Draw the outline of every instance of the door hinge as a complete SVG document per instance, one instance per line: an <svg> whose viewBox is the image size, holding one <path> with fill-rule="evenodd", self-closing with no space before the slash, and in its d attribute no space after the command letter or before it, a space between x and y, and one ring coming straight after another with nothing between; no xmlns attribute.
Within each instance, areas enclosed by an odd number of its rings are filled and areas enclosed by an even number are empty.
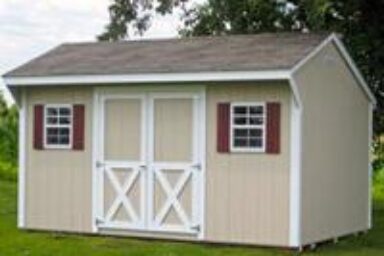
<svg viewBox="0 0 384 256"><path fill-rule="evenodd" d="M104 219L100 217L96 217L95 221L96 225L103 224L104 223Z"/></svg>
<svg viewBox="0 0 384 256"><path fill-rule="evenodd" d="M196 225L194 225L190 227L191 229L196 231L199 232L200 230L200 225L198 224Z"/></svg>
<svg viewBox="0 0 384 256"><path fill-rule="evenodd" d="M194 163L191 167L195 169L200 170L202 169L202 165L199 163L195 164Z"/></svg>
<svg viewBox="0 0 384 256"><path fill-rule="evenodd" d="M96 161L96 168L101 168L105 166L105 164L100 161Z"/></svg>

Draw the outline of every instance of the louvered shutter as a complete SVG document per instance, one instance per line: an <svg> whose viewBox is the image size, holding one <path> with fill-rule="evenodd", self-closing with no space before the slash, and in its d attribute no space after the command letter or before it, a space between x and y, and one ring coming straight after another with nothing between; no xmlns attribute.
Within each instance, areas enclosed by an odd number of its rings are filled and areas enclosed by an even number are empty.
<svg viewBox="0 0 384 256"><path fill-rule="evenodd" d="M230 150L230 103L219 103L217 106L217 151L220 153L228 153Z"/></svg>
<svg viewBox="0 0 384 256"><path fill-rule="evenodd" d="M267 113L266 134L266 152L270 154L276 154L280 153L280 137L281 115L281 104L277 102L267 102Z"/></svg>
<svg viewBox="0 0 384 256"><path fill-rule="evenodd" d="M84 148L84 137L85 119L84 121L85 115L85 106L83 105L78 104L73 106L73 137L72 135L73 149L76 150L83 150Z"/></svg>
<svg viewBox="0 0 384 256"><path fill-rule="evenodd" d="M41 150L43 149L44 141L43 135L44 133L43 128L44 130L44 106L42 105L35 105L34 108L34 126L33 141L34 149Z"/></svg>

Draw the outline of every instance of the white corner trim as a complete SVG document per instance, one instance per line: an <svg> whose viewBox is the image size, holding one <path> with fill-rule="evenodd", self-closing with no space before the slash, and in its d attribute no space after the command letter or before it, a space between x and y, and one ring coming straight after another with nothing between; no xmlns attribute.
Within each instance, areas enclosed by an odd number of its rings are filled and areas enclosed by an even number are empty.
<svg viewBox="0 0 384 256"><path fill-rule="evenodd" d="M207 112L206 105L206 88L204 85L201 91L199 100L202 102L199 105L201 113L199 123L199 133L201 137L199 140L201 142L199 146L200 155L201 159L200 160L202 168L200 172L201 177L200 180L200 184L201 188L199 190L201 194L199 197L201 198L200 205L200 215L201 227L199 235L199 240L204 240L206 237L206 215L207 193L206 171L207 169L206 162L207 164L206 156L207 147L206 130L207 132L206 119Z"/></svg>
<svg viewBox="0 0 384 256"><path fill-rule="evenodd" d="M159 73L137 74L115 75L79 75L57 76L25 77L4 77L3 79L8 86L20 86L24 85L26 86L41 85L90 84L122 83L139 83L162 82L190 82L213 81L228 81L235 80L240 81L263 80L270 80L287 79L290 73L289 70L268 70L264 71L237 71L215 72L204 72L182 73Z"/></svg>
<svg viewBox="0 0 384 256"><path fill-rule="evenodd" d="M369 148L368 155L368 229L372 229L372 192L373 194L372 187L372 181L373 177L371 160L372 158L372 154L371 150L373 141L373 104L371 104L373 103L369 104L368 113L368 150Z"/></svg>
<svg viewBox="0 0 384 256"><path fill-rule="evenodd" d="M92 165L91 163L92 169L92 216L91 221L92 221L91 225L93 234L98 232L98 227L96 222L99 216L98 201L99 200L98 193L99 181L98 176L98 169L96 165L99 151L99 146L97 142L99 137L99 132L98 134L99 126L99 120L98 116L99 108L99 99L97 91L93 88L92 109Z"/></svg>
<svg viewBox="0 0 384 256"><path fill-rule="evenodd" d="M289 246L296 248L302 246L301 241L301 172L302 150L302 110L301 106L295 104L294 94L291 101L291 117L290 142L291 140L290 149L290 170L289 209ZM294 83L296 82L293 79L289 82Z"/></svg>
<svg viewBox="0 0 384 256"><path fill-rule="evenodd" d="M18 174L18 227L23 229L26 225L25 221L26 211L25 207L26 203L25 201L26 195L25 196L26 190L26 137L27 129L26 124L27 112L26 114L27 109L27 105L26 92L22 88L20 94L21 98L19 106L19 148L18 169L19 167Z"/></svg>

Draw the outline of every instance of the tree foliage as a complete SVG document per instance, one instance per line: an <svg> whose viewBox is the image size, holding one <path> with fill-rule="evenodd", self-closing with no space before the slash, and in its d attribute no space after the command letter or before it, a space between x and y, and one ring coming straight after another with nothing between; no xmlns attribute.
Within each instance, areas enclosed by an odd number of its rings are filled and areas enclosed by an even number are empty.
<svg viewBox="0 0 384 256"><path fill-rule="evenodd" d="M372 0L347 0L343 1L337 0L207 0L204 4L194 5L192 0L114 0L109 9L110 13L110 22L107 26L105 32L99 36L99 40L108 40L112 41L126 39L129 35L129 28L134 32L142 34L150 27L154 14L168 15L181 10L182 16L181 20L183 27L179 33L183 36L217 35L234 34L246 34L266 32L291 31L334 31L343 35L343 40L361 70L376 98L378 103L374 117L374 131L377 136L384 133L384 14L384 1Z"/></svg>
<svg viewBox="0 0 384 256"><path fill-rule="evenodd" d="M16 170L18 150L18 110L15 105L8 107L4 99L2 94L0 92L0 177L12 177L16 175Z"/></svg>
<svg viewBox="0 0 384 256"><path fill-rule="evenodd" d="M150 27L153 16L157 13L163 15L172 14L175 8L186 9L185 5L189 0L156 0L158 1L150 0L113 0L112 4L109 7L110 22L106 27L105 32L98 36L98 39L102 41L115 41L125 39L129 36L131 27L132 32L141 35Z"/></svg>

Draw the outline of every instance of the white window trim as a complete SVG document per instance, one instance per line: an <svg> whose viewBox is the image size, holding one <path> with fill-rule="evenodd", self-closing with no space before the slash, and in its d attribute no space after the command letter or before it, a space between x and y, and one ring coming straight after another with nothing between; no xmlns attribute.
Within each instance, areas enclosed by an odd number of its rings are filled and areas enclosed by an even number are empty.
<svg viewBox="0 0 384 256"><path fill-rule="evenodd" d="M232 152L247 153L265 153L266 149L266 124L267 120L266 103L264 102L232 102L234 103L230 103L230 151ZM236 126L233 122L234 112L234 107L245 106L247 107L252 106L262 106L264 111L264 120L263 125L248 125L250 126L245 125L241 125L238 127L245 128L262 128L263 133L262 138L262 147L254 148L249 147L245 148L246 147L236 147L234 144L234 134L233 132L237 125Z"/></svg>
<svg viewBox="0 0 384 256"><path fill-rule="evenodd" d="M45 104L44 106L43 127L43 131L44 149L72 149L73 145L72 136L73 138L73 119L74 115L73 110L73 106L70 104ZM50 125L47 124L47 113L48 108L69 108L71 111L71 121L69 125L62 125L62 127L68 127L69 129L69 142L67 145L53 144L48 144L47 141L47 129ZM60 126L56 126L54 127L58 127Z"/></svg>

